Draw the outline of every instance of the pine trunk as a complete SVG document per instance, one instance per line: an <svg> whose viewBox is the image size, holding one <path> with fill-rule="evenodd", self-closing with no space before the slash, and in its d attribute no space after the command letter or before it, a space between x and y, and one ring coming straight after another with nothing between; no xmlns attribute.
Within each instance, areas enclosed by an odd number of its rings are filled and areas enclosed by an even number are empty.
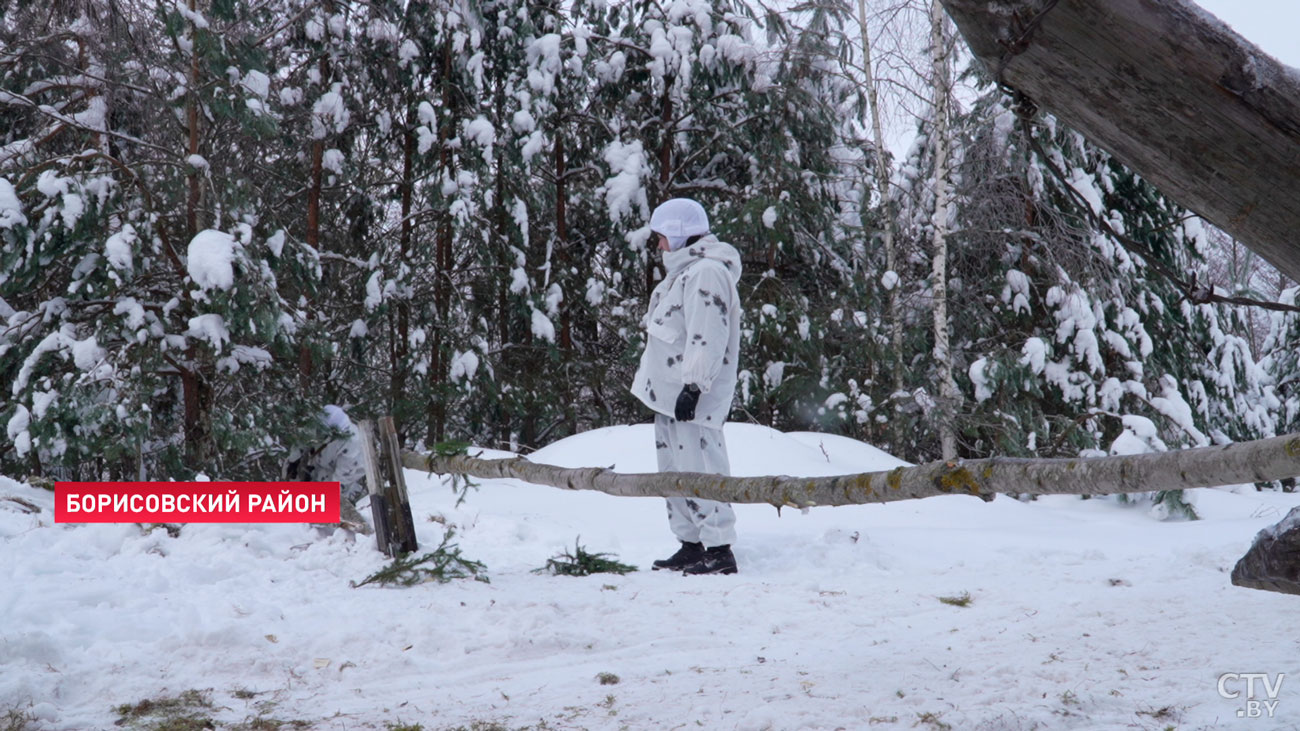
<svg viewBox="0 0 1300 731"><path fill-rule="evenodd" d="M191 346L186 349L186 366L180 373L185 413L185 436L186 454L192 468L200 468L212 454L214 446L212 442L211 428L212 389L205 375L206 369L202 367L196 347Z"/></svg>
<svg viewBox="0 0 1300 731"><path fill-rule="evenodd" d="M414 104L408 104L407 120L403 130L402 180L400 186L401 226L399 245L401 266L409 272L412 249L413 228L412 211L414 180L415 144L415 133ZM406 409L397 405L406 398L410 349L410 300L404 297L395 303L395 330L391 342L390 371L391 375L390 412L405 417ZM404 434L407 426L404 418L396 424Z"/></svg>
<svg viewBox="0 0 1300 731"><path fill-rule="evenodd" d="M185 436L186 453L191 465L196 468L203 464L211 454L213 448L210 428L211 390L199 349L192 344L186 348L184 366L181 370L181 379L185 418ZM197 27L192 21L189 26L190 53L189 92L187 103L187 151L190 156L198 155L200 147L200 69L198 57ZM190 240L200 231L201 171L187 161L186 231ZM197 0L187 0L190 13L197 13Z"/></svg>
<svg viewBox="0 0 1300 731"><path fill-rule="evenodd" d="M659 190L652 202L656 205L669 199L672 180L672 144L673 138L672 129L673 105L670 95L672 83L671 77L666 77L661 106L660 131L662 137L658 153L659 159ZM655 285L654 272L659 263L653 239L649 242L650 253L647 258L646 279L646 287L647 297Z"/></svg>
<svg viewBox="0 0 1300 731"><path fill-rule="evenodd" d="M188 146L188 156L198 155L200 145L199 80L199 68L197 33L197 28L192 21L189 29L190 47L189 92L187 108ZM186 210L186 220L189 237L194 237L200 229L199 209L201 193L201 170L187 161L188 183L188 192ZM197 14L197 0L188 0L188 8L191 14Z"/></svg>
<svg viewBox="0 0 1300 731"><path fill-rule="evenodd" d="M556 218L555 239L557 267L553 267L550 271L556 274L555 279L557 283L568 279L570 263L567 220L566 161L561 120L557 120L554 145L555 187L555 214ZM562 300L559 305L560 322L559 343L562 362L561 393L565 421L569 434L577 433L576 414L572 390L574 381L572 371L573 351L571 307L567 300Z"/></svg>
<svg viewBox="0 0 1300 731"><path fill-rule="evenodd" d="M306 244L314 251L320 251L320 223L323 180L323 156L326 142L319 138L312 143L310 151L310 174L307 196L306 225L304 236ZM299 387L305 394L318 386L313 382L314 362L313 354L305 336L299 346L298 362ZM319 60L320 76L323 84L328 84L331 74L328 53ZM325 2L325 13L333 13L333 2ZM311 314L309 310L307 317L310 321Z"/></svg>
<svg viewBox="0 0 1300 731"><path fill-rule="evenodd" d="M426 414L427 439L434 443L444 441L447 419L446 394L449 366L445 354L448 346L443 327L435 325L430 342L430 366L429 375L432 395ZM438 226L435 245L434 298L434 313L435 323L445 322L449 314L451 294L450 288L453 265L452 224L449 212L445 212ZM452 175L453 160L448 142L454 132L451 128L450 115L444 115L439 133L439 172L442 179ZM451 75L452 71L451 45L447 44L443 48L443 74L442 79L443 109L450 111L453 107Z"/></svg>
<svg viewBox="0 0 1300 731"><path fill-rule="evenodd" d="M496 243L494 247L498 276L494 277L495 319L497 347L502 350L502 364L510 364L512 359L506 348L512 343L511 325L517 314L510 310L510 294L509 289L514 262L511 251L508 217L506 209L506 180L504 156L499 154L496 158L495 185L495 208L493 218ZM495 432L495 441L499 444L510 444L513 425L511 413L498 400L491 426ZM506 106L504 100L497 102L502 109ZM500 98L504 98L504 92L500 92Z"/></svg>

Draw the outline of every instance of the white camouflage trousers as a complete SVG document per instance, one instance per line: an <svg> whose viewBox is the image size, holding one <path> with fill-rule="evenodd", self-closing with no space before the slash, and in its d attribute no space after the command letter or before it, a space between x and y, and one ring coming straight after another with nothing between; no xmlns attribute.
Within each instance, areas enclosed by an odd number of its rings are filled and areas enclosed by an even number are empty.
<svg viewBox="0 0 1300 731"><path fill-rule="evenodd" d="M680 422L658 412L655 417L655 437L658 472L683 471L730 475L729 462L722 430L688 422ZM734 511L729 503L695 498L668 497L667 510L671 530L682 542L703 543L706 548L731 544L736 540Z"/></svg>

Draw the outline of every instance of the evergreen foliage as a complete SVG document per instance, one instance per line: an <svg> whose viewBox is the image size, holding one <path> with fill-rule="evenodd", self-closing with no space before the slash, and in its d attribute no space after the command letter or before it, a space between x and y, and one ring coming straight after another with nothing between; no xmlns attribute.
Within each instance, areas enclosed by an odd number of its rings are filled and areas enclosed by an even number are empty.
<svg viewBox="0 0 1300 731"><path fill-rule="evenodd" d="M410 554L396 556L388 565L359 582L353 582L353 589L372 583L384 586L397 586L408 587L431 581L446 583L456 579L471 578L485 583L489 582L485 565L480 562L468 559L463 556L459 547L451 541L455 533L454 529L448 527L439 546L434 550L417 556Z"/></svg>
<svg viewBox="0 0 1300 731"><path fill-rule="evenodd" d="M1279 313L1271 313L1269 332L1261 350L1263 354L1261 367L1267 372L1276 397L1277 431L1280 434L1300 432L1300 348L1296 347L1300 340L1300 317L1294 313ZM1293 286L1283 291L1279 299L1282 303L1295 304L1300 300L1300 287Z"/></svg>
<svg viewBox="0 0 1300 731"><path fill-rule="evenodd" d="M978 101L962 120L956 171L957 201L951 212L957 241L949 264L950 288L962 297L961 315L953 319L953 348L967 401L958 418L963 452L969 455L1060 456L1127 453L1223 443L1275 435L1275 405L1268 376L1253 357L1242 312L1219 305L1190 303L1154 266L1208 279L1208 243L1202 223L1100 150L1046 116L1028 128L1018 122L1010 100L993 91ZM925 124L912 159L903 166L912 195L903 197L904 226L913 240L924 240L930 204L925 185L928 149ZM1194 517L1194 511L1175 493L1156 498L1163 511ZM913 271L903 279L922 283L916 298L924 302L924 263L913 255ZM1142 247L1134 251L1096 224L1094 215ZM919 393L933 380L923 375L912 382Z"/></svg>
<svg viewBox="0 0 1300 731"><path fill-rule="evenodd" d="M599 573L625 574L637 570L635 566L622 563L606 553L591 553L582 546L579 539L575 539L575 546L572 554L567 550L547 560L546 565L533 571L536 573L546 573L557 576L586 576Z"/></svg>

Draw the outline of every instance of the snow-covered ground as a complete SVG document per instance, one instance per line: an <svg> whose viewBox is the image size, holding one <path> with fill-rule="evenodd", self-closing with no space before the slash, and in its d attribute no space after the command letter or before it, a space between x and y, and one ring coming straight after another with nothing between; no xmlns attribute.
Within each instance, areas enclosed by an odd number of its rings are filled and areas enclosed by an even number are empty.
<svg viewBox="0 0 1300 731"><path fill-rule="evenodd" d="M380 728L400 722L435 729L464 727L631 729L1042 729L1293 729L1300 720L1300 598L1232 587L1228 572L1258 531L1300 503L1300 495L1216 489L1196 491L1201 522L1157 522L1141 507L1061 496L1030 502L947 497L893 504L777 512L769 506L738 506L740 575L692 577L648 570L650 562L675 550L660 500L568 492L509 481L485 482L461 507L441 480L407 472L422 547L436 547L446 522L456 526L464 554L487 564L492 582L426 583L411 588L349 587L386 563L371 539L299 525L186 525L178 537L129 525L52 525L53 494L0 478L0 716L16 707L37 718L28 728L114 729L114 706L208 690L216 723L234 724L258 717L309 721L312 728ZM735 473L812 475L891 468L899 461L852 440L733 424L726 429ZM613 465L625 472L654 470L650 426L600 429L551 445L532 458L563 465ZM1220 698L1222 673L1287 673L1273 720L1238 718L1245 701ZM609 552L643 569L627 576L555 577L531 573L580 537L587 550ZM43 508L34 515L4 496L18 497ZM965 608L939 601L969 593ZM1234 677L1225 689L1245 689Z"/></svg>

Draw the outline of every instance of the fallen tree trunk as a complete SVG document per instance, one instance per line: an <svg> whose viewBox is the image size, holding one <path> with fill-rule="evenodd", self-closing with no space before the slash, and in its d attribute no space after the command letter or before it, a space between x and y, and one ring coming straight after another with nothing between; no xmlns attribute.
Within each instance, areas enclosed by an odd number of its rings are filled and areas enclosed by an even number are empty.
<svg viewBox="0 0 1300 731"><path fill-rule="evenodd" d="M1240 240L1293 280L1300 277L1300 151L1300 73L1276 61L1187 0L941 0L972 49L999 82L1017 90L1132 168L1175 200Z"/></svg>
<svg viewBox="0 0 1300 731"><path fill-rule="evenodd" d="M1300 475L1300 433L1268 439L1202 448L1143 455L1070 459L1023 459L999 458L931 463L881 472L807 478L783 476L733 477L687 472L638 474L618 473L606 468L565 468L532 462L524 458L488 460L465 456L432 456L403 451L402 462L406 468L442 474L463 474L485 479L508 478L570 490L593 490L621 496L688 496L732 502L801 507L880 503L953 494L972 495L991 500L996 493L1072 494L1093 495L1142 492L1272 481Z"/></svg>

